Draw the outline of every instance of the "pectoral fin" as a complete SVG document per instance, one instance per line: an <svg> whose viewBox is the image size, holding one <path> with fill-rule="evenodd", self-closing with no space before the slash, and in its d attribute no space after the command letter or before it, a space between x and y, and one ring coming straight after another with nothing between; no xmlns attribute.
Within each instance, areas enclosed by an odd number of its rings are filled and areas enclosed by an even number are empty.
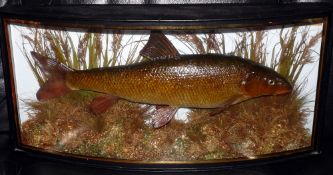
<svg viewBox="0 0 333 175"><path fill-rule="evenodd" d="M140 55L151 60L174 58L180 57L179 56L179 54L177 50L164 34L160 32L152 32L150 36L148 41L144 47L140 52Z"/></svg>
<svg viewBox="0 0 333 175"><path fill-rule="evenodd" d="M94 98L89 106L90 110L96 115L97 115L101 114L105 112L113 105L119 100L119 97L114 96L110 95L102 95L95 98Z"/></svg>
<svg viewBox="0 0 333 175"><path fill-rule="evenodd" d="M213 111L208 115L213 116L219 114L232 105L236 104L246 99L244 96L238 95L234 95L236 96L233 96L226 101L222 104L221 105L220 107L213 109Z"/></svg>
<svg viewBox="0 0 333 175"><path fill-rule="evenodd" d="M170 122L170 121L174 116L176 113L178 109L179 108L167 106L156 106L154 111L153 111L148 114L151 118L151 123L154 128L159 128L165 125Z"/></svg>

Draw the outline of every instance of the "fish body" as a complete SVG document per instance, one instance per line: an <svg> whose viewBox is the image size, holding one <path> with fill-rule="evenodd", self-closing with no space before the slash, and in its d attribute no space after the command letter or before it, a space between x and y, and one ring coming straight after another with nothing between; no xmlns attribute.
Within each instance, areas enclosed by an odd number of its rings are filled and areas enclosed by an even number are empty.
<svg viewBox="0 0 333 175"><path fill-rule="evenodd" d="M249 94L246 90L247 77L252 73L265 68L250 61L237 57L214 54L207 54L205 55L185 55L178 58L164 59L144 62L127 66L121 66L109 68L102 68L88 70L67 72L65 80L68 86L73 89L78 89L89 90L106 93L135 102L183 107L208 108L215 108L219 107L232 98L236 101L242 101L252 97L263 95L259 92L256 94ZM268 74L272 70L267 70Z"/></svg>
<svg viewBox="0 0 333 175"><path fill-rule="evenodd" d="M168 123L179 107L202 108L212 108L223 109L240 102L253 98L270 95L280 95L290 93L293 88L287 80L272 69L261 65L250 60L234 56L230 56L218 54L206 54L180 55L177 50L167 38L161 33L151 33L149 40L140 53L144 57L148 59L147 61L130 65L126 65L106 68L98 68L87 70L73 70L67 67L53 59L48 58L35 52L31 53L37 65L47 75L48 80L38 91L36 95L39 100L44 100L54 98L65 94L73 90L88 90L108 94L106 97L98 97L94 99L90 107L95 114L99 114L105 111L120 98L135 102L165 106L155 111L153 117L153 125L155 128L160 127Z"/></svg>

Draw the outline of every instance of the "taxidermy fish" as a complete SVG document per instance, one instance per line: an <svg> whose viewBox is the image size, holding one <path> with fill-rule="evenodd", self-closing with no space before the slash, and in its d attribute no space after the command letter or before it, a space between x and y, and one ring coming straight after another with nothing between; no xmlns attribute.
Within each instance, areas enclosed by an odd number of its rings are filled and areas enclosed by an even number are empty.
<svg viewBox="0 0 333 175"><path fill-rule="evenodd" d="M288 94L292 89L290 83L283 77L272 69L261 65L252 61L238 57L218 54L208 54L180 55L176 49L163 33L151 33L150 37L147 43L140 53L144 57L149 59L149 61L128 65L104 68L98 68L87 70L73 70L60 63L55 60L41 55L35 52L30 52L42 71L47 75L48 80L38 91L36 95L39 100L49 99L63 95L73 90L86 90L99 92L109 94L95 99L90 106L95 114L103 113L107 108L113 104L120 98L135 102L160 106L152 114L152 119L153 127L158 128L168 123L180 107L197 108L215 108L220 112L231 105L250 99L262 96Z"/></svg>

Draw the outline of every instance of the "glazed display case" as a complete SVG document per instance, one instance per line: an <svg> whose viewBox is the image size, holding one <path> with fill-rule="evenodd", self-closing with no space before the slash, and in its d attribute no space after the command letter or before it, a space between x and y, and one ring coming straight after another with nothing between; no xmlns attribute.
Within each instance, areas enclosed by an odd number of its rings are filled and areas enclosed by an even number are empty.
<svg viewBox="0 0 333 175"><path fill-rule="evenodd" d="M251 3L247 4L118 5L84 5L72 2L56 2L50 5L6 5L1 8L1 57L3 66L10 133L11 150L10 159L23 163L27 161L39 162L48 161L55 165L60 164L80 166L101 171L111 170L124 171L163 171L167 172L227 170L231 167L237 171L246 171L242 167L263 166L267 164L275 165L292 160L309 159L322 156L326 136L332 134L332 129L325 127L331 123L330 112L327 107L332 99L329 80L333 78L330 74L332 50L331 6L323 3L283 4L276 5Z"/></svg>

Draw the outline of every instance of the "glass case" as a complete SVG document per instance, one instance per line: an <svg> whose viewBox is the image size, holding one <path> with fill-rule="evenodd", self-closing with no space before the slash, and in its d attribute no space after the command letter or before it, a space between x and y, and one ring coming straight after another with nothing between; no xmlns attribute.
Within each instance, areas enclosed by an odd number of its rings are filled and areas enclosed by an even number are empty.
<svg viewBox="0 0 333 175"><path fill-rule="evenodd" d="M205 9L203 5L191 6L156 6L151 8L151 12L167 11L161 18L154 13L148 15L146 6L129 6L129 12L121 11L123 6L95 6L91 17L84 13L84 6L51 7L54 13L42 17L44 9L19 9L14 16L3 14L3 33L2 56L4 68L13 146L17 152L34 156L78 163L82 162L98 166L129 165L158 168L179 166L185 169L215 167L263 162L320 153L320 140L324 120L329 114L325 112L326 98L328 87L331 43L327 42L331 35L330 18L323 6L308 6L295 16L288 6L280 9L283 13L276 16L277 7L272 7L256 12L259 6L246 7L208 5L209 11L196 16ZM312 15L309 10L324 9ZM67 12L59 16L55 12ZM31 14L25 18L24 13Z"/></svg>
<svg viewBox="0 0 333 175"><path fill-rule="evenodd" d="M113 160L160 161L230 161L236 159L251 159L309 149L313 146L312 136L314 131L313 124L316 119L316 107L322 60L323 37L325 33L326 20L318 18L288 25L254 26L249 27L179 30L133 30L107 29L97 32L91 32L84 28L76 28L48 26L27 21L6 20L11 67L16 98L17 121L20 143L25 146L50 152L102 158Z"/></svg>

